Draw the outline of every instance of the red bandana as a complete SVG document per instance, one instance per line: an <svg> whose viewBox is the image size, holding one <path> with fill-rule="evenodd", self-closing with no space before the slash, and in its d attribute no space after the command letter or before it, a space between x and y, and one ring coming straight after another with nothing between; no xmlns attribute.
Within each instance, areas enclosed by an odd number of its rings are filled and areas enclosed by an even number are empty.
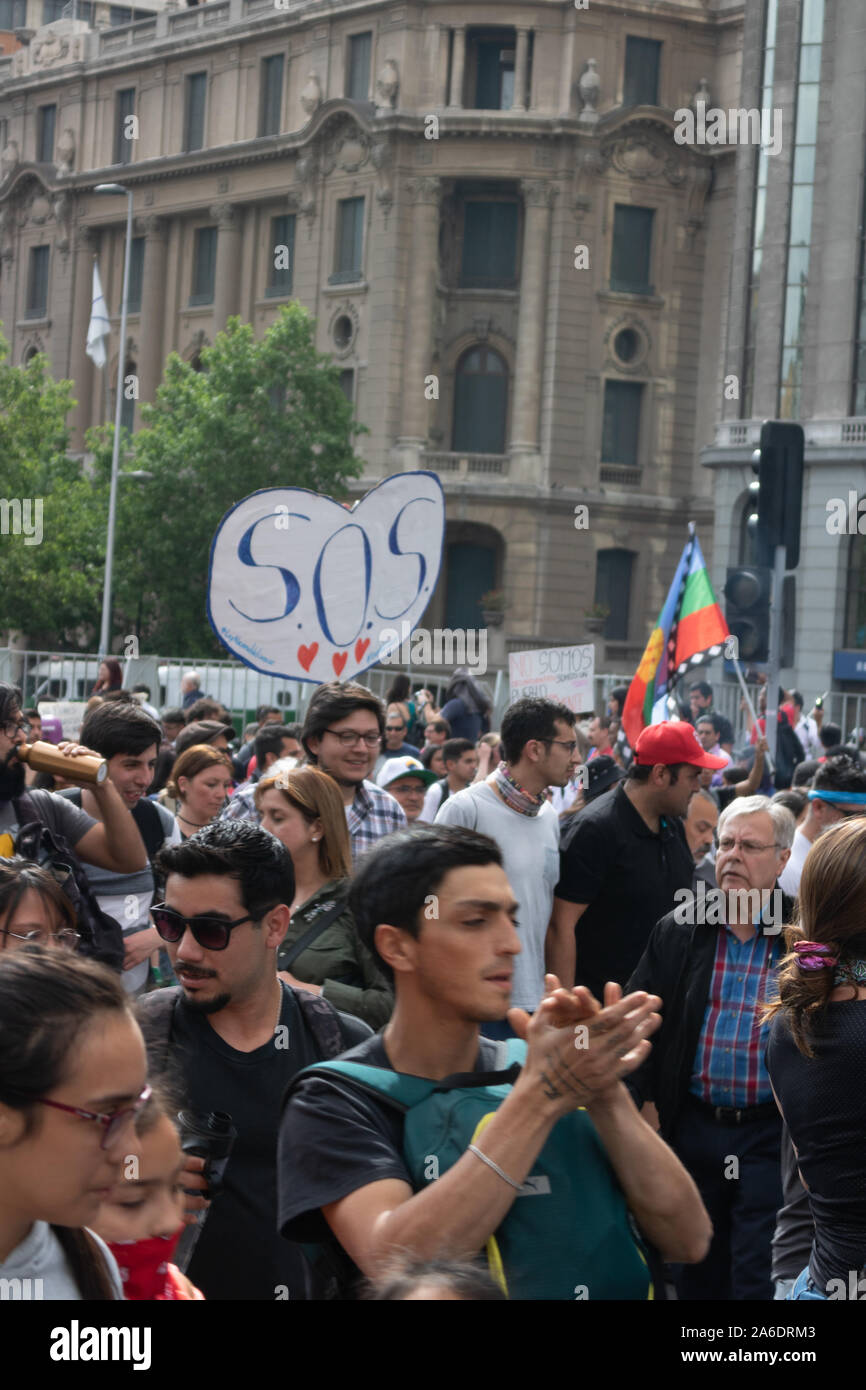
<svg viewBox="0 0 866 1390"><path fill-rule="evenodd" d="M171 1237L158 1236L134 1242L106 1242L119 1265L125 1299L131 1301L152 1301L175 1300L177 1296L175 1285L168 1268L183 1229L182 1225Z"/></svg>

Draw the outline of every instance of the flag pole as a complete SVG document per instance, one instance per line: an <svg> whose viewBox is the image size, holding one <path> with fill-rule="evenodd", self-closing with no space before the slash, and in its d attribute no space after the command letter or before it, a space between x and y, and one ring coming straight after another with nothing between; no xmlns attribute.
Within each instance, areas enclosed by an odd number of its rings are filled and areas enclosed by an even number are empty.
<svg viewBox="0 0 866 1390"><path fill-rule="evenodd" d="M731 660L749 710L753 719L756 729L758 728L758 716L744 679L738 658L736 656L732 656ZM769 764L771 772L775 772L774 761L768 750L764 755ZM760 737L760 732L758 729L758 734Z"/></svg>

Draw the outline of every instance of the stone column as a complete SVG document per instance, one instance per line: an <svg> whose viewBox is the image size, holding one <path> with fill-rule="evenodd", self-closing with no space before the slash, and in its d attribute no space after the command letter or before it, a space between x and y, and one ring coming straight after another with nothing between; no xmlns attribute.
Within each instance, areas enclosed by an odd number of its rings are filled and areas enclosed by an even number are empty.
<svg viewBox="0 0 866 1390"><path fill-rule="evenodd" d="M513 110L525 110L527 105L527 70L529 29L525 27L517 27L515 59Z"/></svg>
<svg viewBox="0 0 866 1390"><path fill-rule="evenodd" d="M94 364L86 352L86 342L92 307L93 263L99 235L90 227L79 225L76 230L74 248L74 289L72 313L72 340L70 346L70 375L74 384L74 393L77 403L70 420L70 448L74 451L84 450L84 431L95 422L91 418ZM110 370L107 363L104 371Z"/></svg>
<svg viewBox="0 0 866 1390"><path fill-rule="evenodd" d="M240 312L240 288L241 210L233 204L212 205L209 216L218 223L218 233L215 278L214 313L214 332L224 329L228 317Z"/></svg>
<svg viewBox="0 0 866 1390"><path fill-rule="evenodd" d="M411 177L406 184L413 209L411 238L412 260L404 338L403 409L399 445L423 449L427 443L429 414L429 403L425 397L425 377L430 373L438 257L439 209L442 183L438 177Z"/></svg>
<svg viewBox="0 0 866 1390"><path fill-rule="evenodd" d="M551 210L556 189L548 180L521 180L524 208L523 248L510 448L512 453L537 453L539 449L539 412L542 375L547 292L549 277L549 247Z"/></svg>
<svg viewBox="0 0 866 1390"><path fill-rule="evenodd" d="M454 41L452 59L451 80L448 106L460 108L463 104L463 88L465 65L465 49L466 33L465 26L457 26L454 30Z"/></svg>
<svg viewBox="0 0 866 1390"><path fill-rule="evenodd" d="M437 87L437 102L440 107L447 107L449 93L448 88L448 64L450 37L449 27L441 24L438 28L439 38L439 69Z"/></svg>
<svg viewBox="0 0 866 1390"><path fill-rule="evenodd" d="M138 226L145 236L139 339L139 360L140 400L154 403L157 388L161 380L163 364L163 343L166 285L166 256L168 225L166 219L153 215L138 219Z"/></svg>

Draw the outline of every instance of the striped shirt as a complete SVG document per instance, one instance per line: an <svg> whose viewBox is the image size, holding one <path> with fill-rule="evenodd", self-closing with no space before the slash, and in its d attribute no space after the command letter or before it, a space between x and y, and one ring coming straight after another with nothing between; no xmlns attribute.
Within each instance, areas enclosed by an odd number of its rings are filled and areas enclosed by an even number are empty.
<svg viewBox="0 0 866 1390"><path fill-rule="evenodd" d="M407 825L407 820L401 806L396 799L370 781L364 780L358 787L352 803L346 807L346 817L350 837L353 862L382 837Z"/></svg>
<svg viewBox="0 0 866 1390"><path fill-rule="evenodd" d="M729 928L720 926L703 1025L695 1056L689 1092L714 1106L741 1108L772 1100L772 1091L764 1057L769 1034L769 1024L759 1025L759 1015L768 997L774 993L777 967L783 953L778 934L772 935L759 929L742 943Z"/></svg>

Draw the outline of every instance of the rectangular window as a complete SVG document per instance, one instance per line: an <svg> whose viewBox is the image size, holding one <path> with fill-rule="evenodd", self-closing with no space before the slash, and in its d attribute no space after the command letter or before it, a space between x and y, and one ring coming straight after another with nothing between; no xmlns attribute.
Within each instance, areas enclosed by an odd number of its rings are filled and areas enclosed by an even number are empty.
<svg viewBox="0 0 866 1390"><path fill-rule="evenodd" d="M216 227L202 227L195 231L192 282L192 290L189 302L191 306L213 304L215 279L217 232Z"/></svg>
<svg viewBox="0 0 866 1390"><path fill-rule="evenodd" d="M42 163L53 163L54 159L55 144L56 106L52 104L39 107L37 113L37 142L36 161Z"/></svg>
<svg viewBox="0 0 866 1390"><path fill-rule="evenodd" d="M364 197L357 197L341 200L338 204L336 255L335 271L329 278L330 283L348 283L362 279L363 220L364 212Z"/></svg>
<svg viewBox="0 0 866 1390"><path fill-rule="evenodd" d="M609 380L605 384L602 448L601 463L612 463L636 468L639 464L639 431L643 385L639 383Z"/></svg>
<svg viewBox="0 0 866 1390"><path fill-rule="evenodd" d="M0 0L0 30L11 31L17 28L23 28L26 24L26 0ZM50 21L43 15L43 25Z"/></svg>
<svg viewBox="0 0 866 1390"><path fill-rule="evenodd" d="M111 5L109 11L109 23L111 27L117 27L132 22L134 17L134 13L133 9L126 7Z"/></svg>
<svg viewBox="0 0 866 1390"><path fill-rule="evenodd" d="M618 549L600 550L597 555L596 568L595 603L610 610L602 635L608 640L623 641L628 640L628 629L632 571L634 552Z"/></svg>
<svg viewBox="0 0 866 1390"><path fill-rule="evenodd" d="M489 41L480 41L476 43L477 66L476 97L474 105L476 109L511 109L513 104L515 47L501 40Z"/></svg>
<svg viewBox="0 0 866 1390"><path fill-rule="evenodd" d="M30 255L25 318L43 318L47 316L48 300L48 282L50 249L47 245L31 248Z"/></svg>
<svg viewBox="0 0 866 1390"><path fill-rule="evenodd" d="M464 236L460 283L462 287L498 287L513 288L517 282L516 267L518 216L517 202L492 201L467 201L464 206Z"/></svg>
<svg viewBox="0 0 866 1390"><path fill-rule="evenodd" d="M186 79L186 91L183 152L189 152L203 148L205 128L205 107L207 83L207 73L203 72L188 75Z"/></svg>
<svg viewBox="0 0 866 1390"><path fill-rule="evenodd" d="M650 281L652 236L654 213L652 209L617 204L615 208L610 283L610 290L651 295L655 291Z"/></svg>
<svg viewBox="0 0 866 1390"><path fill-rule="evenodd" d="M340 387L350 404L354 402L354 383L355 373L353 368L341 370L340 375Z"/></svg>
<svg viewBox="0 0 866 1390"><path fill-rule="evenodd" d="M270 240L268 248L269 273L265 293L267 297L279 297L288 296L292 294L295 234L295 214L272 217L270 225Z"/></svg>
<svg viewBox="0 0 866 1390"><path fill-rule="evenodd" d="M658 94L661 42L650 39L627 36L626 45L623 104L627 106L646 105L658 106Z"/></svg>
<svg viewBox="0 0 866 1390"><path fill-rule="evenodd" d="M62 18L64 9L69 0L43 0L43 24L46 25Z"/></svg>
<svg viewBox="0 0 866 1390"><path fill-rule="evenodd" d="M259 136L279 134L281 128L284 61L284 54L277 54L263 59L261 66L261 97L259 127Z"/></svg>
<svg viewBox="0 0 866 1390"><path fill-rule="evenodd" d="M372 31L351 36L349 40L346 88L346 96L354 100L369 101L372 36Z"/></svg>
<svg viewBox="0 0 866 1390"><path fill-rule="evenodd" d="M115 119L115 142L113 163L118 164L129 164L132 158L133 141L131 137L132 123L127 119L135 114L136 89L120 89L116 94Z"/></svg>
<svg viewBox="0 0 866 1390"><path fill-rule="evenodd" d="M132 239L130 251L130 268L128 294L128 312L133 313L141 312L142 300L144 255L145 239L142 235Z"/></svg>

